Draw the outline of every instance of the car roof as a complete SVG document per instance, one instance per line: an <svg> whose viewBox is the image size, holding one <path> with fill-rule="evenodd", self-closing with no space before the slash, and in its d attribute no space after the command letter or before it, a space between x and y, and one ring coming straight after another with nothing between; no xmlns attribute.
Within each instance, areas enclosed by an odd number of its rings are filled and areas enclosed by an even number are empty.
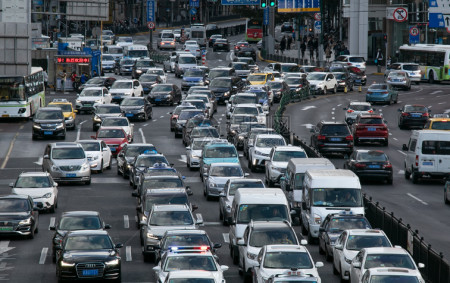
<svg viewBox="0 0 450 283"><path fill-rule="evenodd" d="M417 272L416 270L406 269L408 268L390 267L380 267L378 268L370 268L370 272L371 276L378 275L387 275L406 276L416 276Z"/></svg>
<svg viewBox="0 0 450 283"><path fill-rule="evenodd" d="M164 204L160 205L154 205L153 207L153 211L190 211L189 207L187 205L171 204Z"/></svg>
<svg viewBox="0 0 450 283"><path fill-rule="evenodd" d="M358 235L375 236L385 236L385 234L382 230L374 229L353 229L349 230L345 230L348 232L348 235Z"/></svg>
<svg viewBox="0 0 450 283"><path fill-rule="evenodd" d="M276 146L273 148L277 151L298 151L305 152L305 151L302 147L298 146Z"/></svg>
<svg viewBox="0 0 450 283"><path fill-rule="evenodd" d="M107 231L103 230L73 230L75 231L71 231L66 235L109 235Z"/></svg>
<svg viewBox="0 0 450 283"><path fill-rule="evenodd" d="M179 229L181 230L169 230L165 232L165 235L187 235L185 234L194 235L204 235L208 233L204 230L196 229L187 229L189 230L183 229Z"/></svg>
<svg viewBox="0 0 450 283"><path fill-rule="evenodd" d="M261 134L257 135L257 138L284 138L281 135L277 134Z"/></svg>
<svg viewBox="0 0 450 283"><path fill-rule="evenodd" d="M352 101L348 104L353 105L364 105L373 106L368 102L356 101Z"/></svg>
<svg viewBox="0 0 450 283"><path fill-rule="evenodd" d="M0 199L27 199L30 197L27 195L14 194L10 194L8 195L0 195Z"/></svg>
<svg viewBox="0 0 450 283"><path fill-rule="evenodd" d="M56 143L51 143L52 148L76 148L81 147L81 145L75 142L54 142Z"/></svg>
<svg viewBox="0 0 450 283"><path fill-rule="evenodd" d="M243 183L249 183L258 182L262 182L261 179L253 178L254 179L244 178L237 178L235 179L229 179L229 182L232 183L236 182Z"/></svg>
<svg viewBox="0 0 450 283"><path fill-rule="evenodd" d="M47 172L23 172L19 175L20 177L25 176L49 176L49 173Z"/></svg>
<svg viewBox="0 0 450 283"><path fill-rule="evenodd" d="M116 104L115 104L109 103L111 104L100 104L96 106L97 108L102 107L119 107L120 109L120 105Z"/></svg>
<svg viewBox="0 0 450 283"><path fill-rule="evenodd" d="M99 212L95 211L67 211L62 213L61 217L67 217L84 216L98 216L100 215Z"/></svg>
<svg viewBox="0 0 450 283"><path fill-rule="evenodd" d="M405 249L398 247L373 247L369 248L364 248L366 254L405 254L409 255L409 254Z"/></svg>
<svg viewBox="0 0 450 283"><path fill-rule="evenodd" d="M308 252L307 248L305 246L299 245L290 245L284 244L286 245L266 245L266 252L282 252L286 251L291 252Z"/></svg>

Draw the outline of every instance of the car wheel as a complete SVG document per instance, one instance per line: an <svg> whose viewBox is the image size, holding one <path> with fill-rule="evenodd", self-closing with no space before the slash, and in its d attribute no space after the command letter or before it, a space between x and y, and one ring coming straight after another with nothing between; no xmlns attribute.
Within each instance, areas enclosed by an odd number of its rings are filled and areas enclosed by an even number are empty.
<svg viewBox="0 0 450 283"><path fill-rule="evenodd" d="M237 250L238 249L233 247L231 248L232 250L232 256L233 264L237 265L239 262L239 254Z"/></svg>
<svg viewBox="0 0 450 283"><path fill-rule="evenodd" d="M103 159L102 158L101 167L100 165L100 170L98 170L98 173L103 173L104 167Z"/></svg>
<svg viewBox="0 0 450 283"><path fill-rule="evenodd" d="M327 89L325 86L323 90L323 95L326 95L327 93Z"/></svg>
<svg viewBox="0 0 450 283"><path fill-rule="evenodd" d="M413 184L418 184L419 182L419 176L417 172L412 171L411 176L411 177Z"/></svg>
<svg viewBox="0 0 450 283"><path fill-rule="evenodd" d="M29 239L34 239L35 234L37 226L36 227L36 228L31 230L30 234L28 236Z"/></svg>
<svg viewBox="0 0 450 283"><path fill-rule="evenodd" d="M110 156L110 160L108 165L107 168L109 171L111 168L112 163L112 159Z"/></svg>
<svg viewBox="0 0 450 283"><path fill-rule="evenodd" d="M416 81L415 84L418 85L421 83L418 81Z"/></svg>
<svg viewBox="0 0 450 283"><path fill-rule="evenodd" d="M117 165L117 175L122 175L122 174L119 169L119 165Z"/></svg>
<svg viewBox="0 0 450 283"><path fill-rule="evenodd" d="M86 184L84 185L90 185L91 183L91 179L90 179L84 183Z"/></svg>
<svg viewBox="0 0 450 283"><path fill-rule="evenodd" d="M55 213L55 209L56 201L55 204L50 207L49 212L51 213Z"/></svg>
<svg viewBox="0 0 450 283"><path fill-rule="evenodd" d="M337 86L335 85L333 89L333 94L336 94L337 92Z"/></svg>
<svg viewBox="0 0 450 283"><path fill-rule="evenodd" d="M269 187L273 187L275 184L270 178L266 177L267 183L267 184Z"/></svg>
<svg viewBox="0 0 450 283"><path fill-rule="evenodd" d="M153 255L143 254L144 262L153 262L155 260L155 256Z"/></svg>
<svg viewBox="0 0 450 283"><path fill-rule="evenodd" d="M407 171L406 167L405 166L404 175L405 179L409 180L410 178L411 173Z"/></svg>
<svg viewBox="0 0 450 283"><path fill-rule="evenodd" d="M450 200L449 202L448 197L447 190L445 190L444 193L444 200L445 204L450 204Z"/></svg>
<svg viewBox="0 0 450 283"><path fill-rule="evenodd" d="M383 145L386 146L390 145L389 144L389 141L387 140L385 141L384 141Z"/></svg>
<svg viewBox="0 0 450 283"><path fill-rule="evenodd" d="M303 235L307 235L308 233L308 231L307 231L304 223L303 222L302 220L301 229L301 234ZM300 218L301 220L301 215Z"/></svg>
<svg viewBox="0 0 450 283"><path fill-rule="evenodd" d="M311 231L309 231L307 237L308 244L311 244L315 243L315 240L312 236Z"/></svg>

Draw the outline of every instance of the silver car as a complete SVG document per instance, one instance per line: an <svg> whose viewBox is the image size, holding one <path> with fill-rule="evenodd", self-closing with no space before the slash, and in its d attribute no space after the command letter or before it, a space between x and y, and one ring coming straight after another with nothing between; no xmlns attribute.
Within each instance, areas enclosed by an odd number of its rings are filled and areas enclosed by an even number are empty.
<svg viewBox="0 0 450 283"><path fill-rule="evenodd" d="M385 72L385 78L387 78L390 72L395 71L403 71L407 73L411 81L417 83L415 84L419 84L422 77L422 72L420 68L419 64L413 63L394 63L387 67L387 68Z"/></svg>
<svg viewBox="0 0 450 283"><path fill-rule="evenodd" d="M194 138L188 147L186 147L187 165L187 167L191 169L192 170L196 168L200 168L200 159L202 155L203 146L215 139L213 138L207 137L205 138Z"/></svg>
<svg viewBox="0 0 450 283"><path fill-rule="evenodd" d="M349 124L353 124L356 119L358 115L367 114L373 113L375 109L373 108L369 102L367 102L351 101L348 106L342 109L346 111L345 116L345 121Z"/></svg>
<svg viewBox="0 0 450 283"><path fill-rule="evenodd" d="M91 165L82 146L78 143L60 142L58 143L51 143L46 146L43 157L42 166L43 172L49 172L55 182L83 182L88 186L91 182Z"/></svg>
<svg viewBox="0 0 450 283"><path fill-rule="evenodd" d="M219 197L222 192L223 192L225 184L229 179L241 179L245 177L249 176L249 174L244 172L241 167L239 163L212 163L208 172L209 173L203 173L203 177L205 178L204 185L204 194L209 201L213 197Z"/></svg>
<svg viewBox="0 0 450 283"><path fill-rule="evenodd" d="M386 79L386 83L390 84L392 87L397 88L401 88L406 90L410 90L411 88L411 81L407 72L403 71L391 71L387 77Z"/></svg>

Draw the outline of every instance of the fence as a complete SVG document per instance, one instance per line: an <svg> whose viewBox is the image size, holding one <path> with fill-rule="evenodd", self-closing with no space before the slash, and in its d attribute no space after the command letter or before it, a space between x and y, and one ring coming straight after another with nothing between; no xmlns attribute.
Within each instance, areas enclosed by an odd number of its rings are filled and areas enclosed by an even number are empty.
<svg viewBox="0 0 450 283"><path fill-rule="evenodd" d="M426 282L435 283L450 283L450 263L444 257L442 253L439 253L423 240L425 239L420 236L418 230L413 230L409 224L405 224L401 218L395 217L393 212L389 212L371 197L364 193L363 198L365 210L365 215L373 227L382 229L390 239L393 245L401 246L409 251L416 263L421 263L425 264L425 268L420 270ZM310 146L303 140L290 131L288 125L289 119L283 115L287 105L290 103L303 101L312 97L309 90L306 89L299 92L290 92L283 96L274 117L274 129L294 145L303 147L309 157L321 157L320 153ZM435 231L438 231L438 226Z"/></svg>

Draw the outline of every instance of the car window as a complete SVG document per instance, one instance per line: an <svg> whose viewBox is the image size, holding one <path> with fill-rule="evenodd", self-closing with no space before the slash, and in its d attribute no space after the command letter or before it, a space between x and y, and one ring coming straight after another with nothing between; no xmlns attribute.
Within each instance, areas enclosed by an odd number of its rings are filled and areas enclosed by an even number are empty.
<svg viewBox="0 0 450 283"><path fill-rule="evenodd" d="M210 242L205 234L201 234L197 235L180 235L166 236L162 248L166 249L172 246L188 246L186 247L193 246L210 246ZM194 282L197 283L197 281Z"/></svg>
<svg viewBox="0 0 450 283"><path fill-rule="evenodd" d="M391 245L388 240L384 235L378 236L356 235L350 235L347 240L346 247L349 250L354 250L358 251L364 248L373 247L391 247Z"/></svg>
<svg viewBox="0 0 450 283"><path fill-rule="evenodd" d="M112 243L110 239L107 235L84 235L82 236L78 235L76 236L70 236L66 239L65 246L64 245L65 250L85 250L106 249L112 249L113 247Z"/></svg>
<svg viewBox="0 0 450 283"><path fill-rule="evenodd" d="M309 269L313 268L313 264L310 257L308 253L304 252L288 252L274 252L266 253L263 264L263 268L276 269L284 269L289 270L293 268L298 269ZM290 280L285 282L291 282Z"/></svg>
<svg viewBox="0 0 450 283"><path fill-rule="evenodd" d="M329 136L336 135L350 135L348 127L345 125L323 125L321 131L320 130L321 135Z"/></svg>
<svg viewBox="0 0 450 283"><path fill-rule="evenodd" d="M89 142L82 142L84 143L80 143L84 150L87 151L100 151L100 144L97 142L93 142L87 143Z"/></svg>
<svg viewBox="0 0 450 283"><path fill-rule="evenodd" d="M153 226L165 226L186 225L190 225L194 224L194 221L189 211L155 211L151 214L151 218L149 220L149 224Z"/></svg>
<svg viewBox="0 0 450 283"><path fill-rule="evenodd" d="M27 199L0 199L0 211L3 212L19 212L30 211L30 205Z"/></svg>
<svg viewBox="0 0 450 283"><path fill-rule="evenodd" d="M83 159L85 158L85 154L83 148L75 147L77 148L54 148L52 151L52 159Z"/></svg>
<svg viewBox="0 0 450 283"><path fill-rule="evenodd" d="M74 230L95 230L103 228L101 222L99 218L95 216L69 216L67 217L63 217L60 221L58 225L58 229L61 230L73 231Z"/></svg>
<svg viewBox="0 0 450 283"><path fill-rule="evenodd" d="M276 230L253 230L250 237L249 245L253 247L263 247L264 245L283 244L298 244L294 232L290 229L278 229Z"/></svg>
<svg viewBox="0 0 450 283"><path fill-rule="evenodd" d="M19 176L14 186L16 188L47 188L52 186L48 177L46 176Z"/></svg>
<svg viewBox="0 0 450 283"><path fill-rule="evenodd" d="M35 116L35 119L40 120L48 120L63 119L63 115L62 111L38 111Z"/></svg>

